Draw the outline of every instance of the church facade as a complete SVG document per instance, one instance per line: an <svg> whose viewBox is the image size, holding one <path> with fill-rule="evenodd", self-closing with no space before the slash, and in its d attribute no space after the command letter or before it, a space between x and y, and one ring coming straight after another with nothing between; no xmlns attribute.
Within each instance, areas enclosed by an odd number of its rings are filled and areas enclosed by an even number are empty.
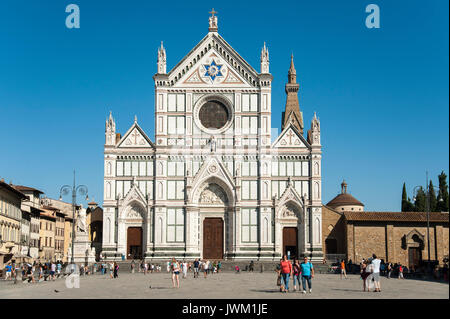
<svg viewBox="0 0 450 319"><path fill-rule="evenodd" d="M162 43L158 50L157 71L153 78L155 85L155 137L153 142L139 125L136 118L127 132L122 136L116 132L115 121L111 114L106 122L104 153L104 199L102 256L107 259L136 258L156 259L183 258L276 260L286 253L292 257L305 255L322 261L322 221L320 121L313 115L310 128L304 138L303 115L299 107L295 67L292 56L285 90L287 97L281 132L275 139L272 135L271 114L271 82L273 77L269 72L269 53L265 43L261 51L260 73L247 63L218 33L218 19L213 10L209 20L209 33L168 73L166 69L166 52Z"/></svg>

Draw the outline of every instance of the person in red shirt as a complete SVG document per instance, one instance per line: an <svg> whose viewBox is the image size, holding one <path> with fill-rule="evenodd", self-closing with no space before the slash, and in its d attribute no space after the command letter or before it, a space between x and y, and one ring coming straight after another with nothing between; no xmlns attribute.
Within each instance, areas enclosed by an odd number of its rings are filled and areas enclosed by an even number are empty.
<svg viewBox="0 0 450 319"><path fill-rule="evenodd" d="M398 279L404 279L403 272L403 267L400 263L399 268L399 272Z"/></svg>
<svg viewBox="0 0 450 319"><path fill-rule="evenodd" d="M284 291L286 294L289 290L289 284L290 276L292 272L292 265L290 261L288 260L286 255L284 255L283 258L284 259L280 262L281 274L283 278L283 283L284 281L285 287Z"/></svg>

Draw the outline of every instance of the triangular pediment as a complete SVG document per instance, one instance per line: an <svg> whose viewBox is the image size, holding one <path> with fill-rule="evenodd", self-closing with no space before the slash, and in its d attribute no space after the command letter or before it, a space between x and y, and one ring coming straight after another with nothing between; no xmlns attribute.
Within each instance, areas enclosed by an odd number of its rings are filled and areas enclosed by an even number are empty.
<svg viewBox="0 0 450 319"><path fill-rule="evenodd" d="M258 82L258 72L253 68L218 34L210 33L202 39L199 44L186 55L168 74L169 82L173 87L198 86L220 86L231 87L236 86L253 88L257 86Z"/></svg>
<svg viewBox="0 0 450 319"><path fill-rule="evenodd" d="M295 126L291 122L281 133L279 137L275 141L272 146L274 148L310 148L309 144L304 137L300 134Z"/></svg>
<svg viewBox="0 0 450 319"><path fill-rule="evenodd" d="M293 183L290 183L281 196L278 202L279 207L283 206L284 205L289 202L293 202L297 204L302 207L303 207L304 204L302 199L300 195L295 189L292 184Z"/></svg>
<svg viewBox="0 0 450 319"><path fill-rule="evenodd" d="M146 205L146 197L137 186L137 184L134 180L133 184L126 195L125 196L123 200L124 205L127 205L132 202L135 201L139 202L144 208Z"/></svg>
<svg viewBox="0 0 450 319"><path fill-rule="evenodd" d="M203 162L203 163L193 180L192 185L197 185L207 179L211 177L217 177L221 179L232 187L234 188L233 178L229 173L227 169L220 159L215 156L211 156Z"/></svg>
<svg viewBox="0 0 450 319"><path fill-rule="evenodd" d="M142 129L138 124L136 120L130 128L120 140L116 147L121 148L154 148L154 145Z"/></svg>

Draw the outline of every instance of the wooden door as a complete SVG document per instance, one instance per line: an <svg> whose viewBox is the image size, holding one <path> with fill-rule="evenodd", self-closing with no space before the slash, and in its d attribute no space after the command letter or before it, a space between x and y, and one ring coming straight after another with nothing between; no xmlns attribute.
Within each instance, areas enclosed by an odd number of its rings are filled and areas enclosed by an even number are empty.
<svg viewBox="0 0 450 319"><path fill-rule="evenodd" d="M203 225L203 258L208 259L223 259L223 220L220 218L205 218Z"/></svg>
<svg viewBox="0 0 450 319"><path fill-rule="evenodd" d="M298 241L297 232L297 227L284 227L283 230L283 255L288 255L291 260L298 257L298 249L297 245Z"/></svg>
<svg viewBox="0 0 450 319"><path fill-rule="evenodd" d="M416 269L420 266L421 260L421 252L420 248L416 247L410 247L409 250L409 269Z"/></svg>
<svg viewBox="0 0 450 319"><path fill-rule="evenodd" d="M141 259L142 257L142 227L129 227L127 230L127 259Z"/></svg>

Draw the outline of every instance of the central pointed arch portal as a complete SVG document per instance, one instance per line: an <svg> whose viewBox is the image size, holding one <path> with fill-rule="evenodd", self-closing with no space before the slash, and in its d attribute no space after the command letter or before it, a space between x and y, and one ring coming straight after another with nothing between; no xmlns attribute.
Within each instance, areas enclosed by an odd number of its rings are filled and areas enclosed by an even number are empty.
<svg viewBox="0 0 450 319"><path fill-rule="evenodd" d="M232 199L232 190L222 180L215 178L211 178L202 183L201 187L198 189L196 201L198 204L198 208L200 220L200 229L199 234L201 234L199 242L199 248L202 258L213 260L224 259L229 253L231 249L232 235L232 215L233 210Z"/></svg>

